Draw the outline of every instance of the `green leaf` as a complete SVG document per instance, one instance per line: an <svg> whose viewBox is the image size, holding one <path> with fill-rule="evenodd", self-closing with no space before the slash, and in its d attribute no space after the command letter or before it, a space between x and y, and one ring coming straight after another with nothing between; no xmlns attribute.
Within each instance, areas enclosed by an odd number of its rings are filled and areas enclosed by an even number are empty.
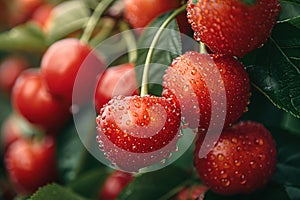
<svg viewBox="0 0 300 200"><path fill-rule="evenodd" d="M90 198L97 199L98 194L102 184L103 184L110 172L109 172L103 168L99 169L93 170L91 170L85 173L80 176L75 180L68 185L73 191L85 197Z"/></svg>
<svg viewBox="0 0 300 200"><path fill-rule="evenodd" d="M36 25L30 22L25 24L17 26L5 32L0 33L0 50L9 51L15 51L34 52L43 52L46 50L47 46L46 40L44 34L40 28Z"/></svg>
<svg viewBox="0 0 300 200"><path fill-rule="evenodd" d="M294 2L286 1L282 1L280 2L281 6L281 11L279 15L278 22L288 22L293 19L299 17L300 13L300 4L295 4Z"/></svg>
<svg viewBox="0 0 300 200"><path fill-rule="evenodd" d="M70 126L59 135L58 140L58 147L57 152L58 166L59 172L64 182L67 183L75 179L82 173L87 170L95 168L101 168L104 166L100 162L90 155L81 141L78 135L74 124L70 124Z"/></svg>
<svg viewBox="0 0 300 200"><path fill-rule="evenodd" d="M131 200L152 199L168 199L178 192L182 187L184 185L188 182L191 176L181 169L170 166L158 171L142 174L136 177L121 193L118 198L120 200Z"/></svg>
<svg viewBox="0 0 300 200"><path fill-rule="evenodd" d="M278 25L274 28L272 37L264 47L256 50L246 56L242 60L248 71L251 81L264 95L268 97L273 104L299 118L300 114L300 61L299 63L300 55L296 52L300 52L300 30L289 24L285 23Z"/></svg>
<svg viewBox="0 0 300 200"><path fill-rule="evenodd" d="M29 200L60 200L58 199L65 200L86 200L68 189L56 184L51 184L41 188L35 193L31 196Z"/></svg>
<svg viewBox="0 0 300 200"><path fill-rule="evenodd" d="M81 30L87 22L90 15L90 12L88 6L87 6L85 1L75 0L71 1L64 2L55 7L52 13L52 21L49 30L48 35L48 39L51 43L64 37L78 30Z"/></svg>
<svg viewBox="0 0 300 200"><path fill-rule="evenodd" d="M279 185L270 184L265 187L250 194L246 195L245 195L225 196L216 194L211 191L206 192L204 200L290 200L290 199L284 187L280 185Z"/></svg>
<svg viewBox="0 0 300 200"><path fill-rule="evenodd" d="M287 22L293 25L299 29L300 29L300 4L295 4L290 2L282 1L281 4L281 10L278 21L279 23L286 22Z"/></svg>
<svg viewBox="0 0 300 200"><path fill-rule="evenodd" d="M288 21L289 23L293 25L299 29L300 29L300 16L296 17Z"/></svg>
<svg viewBox="0 0 300 200"><path fill-rule="evenodd" d="M174 58L181 54L182 50L180 34L178 26L176 21L174 18L169 24L166 28L162 33L156 46L150 63L151 63L149 75L149 84L150 82L149 91L150 93L159 96L161 95L162 87L162 77L164 73L167 68L171 63ZM136 76L140 86L142 82L142 76L145 62L150 45L155 35L159 28L163 23L171 14L170 12L159 17L150 24L148 28L145 29L142 35L139 40L138 45L138 55L136 63Z"/></svg>
<svg viewBox="0 0 300 200"><path fill-rule="evenodd" d="M243 0L241 1L249 5L255 5L256 1L257 0Z"/></svg>
<svg viewBox="0 0 300 200"><path fill-rule="evenodd" d="M299 146L300 137L297 135L282 129L275 128L271 128L270 130L276 142L278 151L278 155L277 157L278 159L277 170L273 178L276 182L283 184L291 184L295 185L300 186L300 178L299 180L300 174L300 144Z"/></svg>
<svg viewBox="0 0 300 200"><path fill-rule="evenodd" d="M286 191L288 194L290 198L290 200L299 200L300 198L300 190L299 186L298 188L290 186L286 186Z"/></svg>
<svg viewBox="0 0 300 200"><path fill-rule="evenodd" d="M280 0L280 4L286 3L289 4L300 5L300 0Z"/></svg>

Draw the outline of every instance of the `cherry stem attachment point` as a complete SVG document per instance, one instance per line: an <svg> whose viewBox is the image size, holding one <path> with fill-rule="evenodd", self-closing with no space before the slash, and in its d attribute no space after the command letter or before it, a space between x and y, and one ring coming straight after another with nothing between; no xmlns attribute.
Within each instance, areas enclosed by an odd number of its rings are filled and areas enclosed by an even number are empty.
<svg viewBox="0 0 300 200"><path fill-rule="evenodd" d="M97 6L94 11L92 15L89 19L82 35L80 41L86 44L88 44L89 41L96 26L99 19L104 12L113 1L114 3L114 0L102 0Z"/></svg>
<svg viewBox="0 0 300 200"><path fill-rule="evenodd" d="M159 28L152 41L149 48L145 62L143 73L141 91L141 95L142 97L148 95L148 90L149 74L150 64L153 54L155 47L158 42L159 38L164 30L173 19L178 15L182 13L186 9L187 5L186 4L182 6L175 10L174 11L164 22Z"/></svg>

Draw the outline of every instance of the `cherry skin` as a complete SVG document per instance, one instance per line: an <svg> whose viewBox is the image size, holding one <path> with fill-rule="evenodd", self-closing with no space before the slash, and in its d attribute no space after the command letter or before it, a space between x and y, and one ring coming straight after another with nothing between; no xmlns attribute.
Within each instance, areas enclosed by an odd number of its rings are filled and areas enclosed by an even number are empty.
<svg viewBox="0 0 300 200"><path fill-rule="evenodd" d="M109 176L104 183L101 190L100 191L99 196L99 200L115 200L123 189L133 180L133 176L129 173L124 172L120 171L114 171L113 173L109 175Z"/></svg>
<svg viewBox="0 0 300 200"><path fill-rule="evenodd" d="M25 70L20 76L17 80L12 92L12 101L14 109L19 113L31 123L44 129L49 131L56 130L62 126L70 117L69 107L67 106L48 92L46 87L38 70Z"/></svg>
<svg viewBox="0 0 300 200"><path fill-rule="evenodd" d="M55 143L53 138L48 137L41 141L35 141L27 139L21 139L12 144L8 149L5 155L5 164L7 171L9 179L18 193L24 195L33 193L35 191L40 187L46 184L57 180L57 175L55 157Z"/></svg>
<svg viewBox="0 0 300 200"><path fill-rule="evenodd" d="M22 57L13 55L15 56L10 56L4 59L0 65L0 86L1 90L5 91L6 93L10 93L17 78L21 73L23 71L28 68L29 68L29 64L27 60Z"/></svg>
<svg viewBox="0 0 300 200"><path fill-rule="evenodd" d="M122 95L126 96L133 95L137 95L138 93L137 88L136 75L134 69L134 64L130 63L126 63L128 64L124 64L117 66L108 68L103 74L100 78L98 82L95 94L95 109L97 114L99 114L100 110L103 106L105 104L111 99L115 96Z"/></svg>
<svg viewBox="0 0 300 200"><path fill-rule="evenodd" d="M150 166L156 164L170 156L170 153L176 149L176 144L179 138L179 132L181 115L180 110L171 99L161 97L149 96L149 95L141 97L142 96L117 96L112 98L108 103L104 105L96 119L98 133L97 140L100 150L104 152L111 163L117 166L121 169L128 172L136 172L141 168Z"/></svg>
<svg viewBox="0 0 300 200"><path fill-rule="evenodd" d="M124 1L125 5L124 12L125 17L130 25L135 29L141 28L145 28L152 21L156 18L164 13L168 12L177 8L180 7L181 3L179 0L166 1L154 0L126 0ZM186 14L186 12L184 12L177 17L177 21L179 25L179 28L182 33L188 34L192 31L187 19Z"/></svg>
<svg viewBox="0 0 300 200"><path fill-rule="evenodd" d="M103 59L93 52L91 48L80 41L80 40L72 38L67 38L59 41L51 45L42 58L41 65L41 74L47 85L49 92L63 99L68 103L71 104L72 100L73 88L77 75L80 69L84 65L89 65L90 71L86 71L85 80L86 85L96 68L100 71L104 72L104 63Z"/></svg>
<svg viewBox="0 0 300 200"><path fill-rule="evenodd" d="M249 121L241 122L229 128L223 130L217 142L213 148L206 146L203 142L203 137L199 137L196 142L194 154L194 164L199 176L204 183L216 193L223 195L248 194L264 187L268 182L270 180L276 169L277 158L277 151L275 142L272 137L271 133L260 123ZM202 146L205 148L210 148L208 154L204 157L198 157Z"/></svg>

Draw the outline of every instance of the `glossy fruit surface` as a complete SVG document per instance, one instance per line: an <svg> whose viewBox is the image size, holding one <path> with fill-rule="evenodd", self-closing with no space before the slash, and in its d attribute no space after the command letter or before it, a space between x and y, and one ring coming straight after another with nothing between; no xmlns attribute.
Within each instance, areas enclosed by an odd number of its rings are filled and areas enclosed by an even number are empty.
<svg viewBox="0 0 300 200"><path fill-rule="evenodd" d="M104 104L108 103L109 100L113 98L113 96L123 95L126 96L138 94L137 88L136 75L134 69L134 64L130 63L126 63L128 64L124 64L117 66L108 68L103 74L100 78L98 82L95 94L95 109L98 114L99 114L100 110Z"/></svg>
<svg viewBox="0 0 300 200"><path fill-rule="evenodd" d="M114 171L106 180L103 185L99 194L99 200L115 200L123 189L133 180L133 178L132 174L120 171Z"/></svg>
<svg viewBox="0 0 300 200"><path fill-rule="evenodd" d="M56 42L50 46L44 55L41 62L41 72L42 76L46 83L50 93L59 97L60 97L70 104L72 101L72 97L74 84L79 71L82 66L88 66L92 70L85 70L86 75L84 76L86 80L84 84L88 84L89 79L94 76L97 77L93 74L94 68L102 69L100 70L104 71L104 63L102 59L96 53L92 52L92 49L88 46L84 44L77 39L70 38L68 39L64 39Z"/></svg>
<svg viewBox="0 0 300 200"><path fill-rule="evenodd" d="M38 70L27 70L22 73L14 86L12 93L12 101L14 109L19 113L31 123L40 127L46 130L55 130L60 127L68 120L70 116L69 107L49 93L46 87Z"/></svg>
<svg viewBox="0 0 300 200"><path fill-rule="evenodd" d="M113 144L129 152L142 153L150 152L161 149L176 137L178 133L180 124L180 110L170 100L161 97L147 96L142 97L138 96L131 96L127 97L123 96L116 96L102 108L97 119L98 131L105 134Z"/></svg>
<svg viewBox="0 0 300 200"><path fill-rule="evenodd" d="M125 0L125 17L132 26L134 28L143 28L148 25L151 21L160 15L166 12L174 9L180 6L180 1L176 0L170 0L165 1L155 0Z"/></svg>
<svg viewBox="0 0 300 200"><path fill-rule="evenodd" d="M215 53L225 54L235 56L242 57L249 52L259 47L265 43L270 34L272 29L275 24L281 8L278 0L258 0L252 5L239 0L214 1L208 0L199 0L195 2L194 0L189 0L187 9L189 21L190 22L195 33L195 39L200 40L204 43Z"/></svg>
<svg viewBox="0 0 300 200"><path fill-rule="evenodd" d="M261 188L266 185L275 171L275 169L277 152L275 143L269 131L261 124L254 122L247 121L245 122L241 122L223 131L216 145L210 151L206 157L199 158L199 151L203 141L199 139L196 144L196 148L194 154L194 163L199 176L207 186L211 188L214 192L225 195L242 194L247 194Z"/></svg>
<svg viewBox="0 0 300 200"><path fill-rule="evenodd" d="M29 194L35 191L39 187L56 180L57 176L56 172L55 155L55 143L53 139L49 137L44 140L40 141L33 141L26 139L19 140L12 144L7 151L5 155L5 163L7 170L8 175L10 180L14 186L17 192L21 194Z"/></svg>
<svg viewBox="0 0 300 200"><path fill-rule="evenodd" d="M0 65L0 88L4 91L8 93L10 93L17 78L21 73L23 71L28 68L29 68L29 64L27 60L22 57L16 56L9 56L2 61Z"/></svg>
<svg viewBox="0 0 300 200"><path fill-rule="evenodd" d="M182 115L191 128L197 128L207 130L211 124L222 127L227 126L233 123L245 112L250 96L250 87L249 78L242 64L231 56L202 54L195 52L188 52L173 60L171 66L167 69L163 78L163 88L164 86L163 96L170 98L176 99L180 105L182 110Z"/></svg>
<svg viewBox="0 0 300 200"><path fill-rule="evenodd" d="M99 115L96 120L98 133L97 140L98 141L100 150L105 154L105 157L111 161L112 165L119 167L121 170L129 172L137 172L139 169L160 163L164 159L169 158L171 153L176 150L176 144L179 138L180 124L180 110L171 99L167 99L163 97L146 96L140 97L142 96L116 96L105 105L101 110Z"/></svg>

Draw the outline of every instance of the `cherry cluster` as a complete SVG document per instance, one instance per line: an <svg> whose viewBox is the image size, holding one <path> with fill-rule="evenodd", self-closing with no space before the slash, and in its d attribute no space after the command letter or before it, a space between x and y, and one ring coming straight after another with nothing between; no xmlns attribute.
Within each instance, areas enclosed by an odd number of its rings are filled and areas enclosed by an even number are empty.
<svg viewBox="0 0 300 200"><path fill-rule="evenodd" d="M82 32L69 35L51 44L43 54L38 68L32 68L26 60L16 55L11 56L2 61L0 68L0 85L2 90L11 95L11 101L14 112L2 126L2 144L5 154L5 165L8 176L16 192L23 195L31 194L41 186L51 182L59 181L56 165L56 136L71 119L77 105L83 104L92 99L95 109L97 128L97 139L100 149L115 167L128 172L136 172L170 157L172 151L178 151L177 143L182 136L182 129L189 128L195 135L194 165L200 178L206 186L199 185L184 189L178 194L177 199L201 198L208 188L217 193L225 195L250 193L266 185L275 171L277 151L276 146L269 131L261 124L249 121L239 122L250 101L251 91L250 80L243 64L238 60L251 51L262 46L267 41L281 9L278 0L257 0L254 4L236 0L220 1L199 0L160 2L153 0L140 1L134 0L123 0L123 17L132 28L140 28L135 35L140 36L152 20L169 11L182 11L175 16L181 33L189 34L194 31L194 39L201 42L202 49L200 53L193 50L187 51L173 60L163 76L163 90L161 96L148 95L147 83L143 83L139 91L136 77L134 61L126 62L107 68L105 58L89 44L86 37L79 38ZM19 8L20 12L10 13L8 8L5 14L9 19L5 26L13 26L30 20L36 22L46 33L51 22L51 11L54 5L39 1L15 0L14 8ZM115 171L108 178L99 193L99 199L115 199L121 191L134 177L130 173ZM80 80L79 94L74 97L74 86ZM96 81L95 92L91 98L88 92ZM145 64L144 77L148 76L149 70ZM10 4L0 2L0 10ZM77 80L79 72L83 79Z"/></svg>

